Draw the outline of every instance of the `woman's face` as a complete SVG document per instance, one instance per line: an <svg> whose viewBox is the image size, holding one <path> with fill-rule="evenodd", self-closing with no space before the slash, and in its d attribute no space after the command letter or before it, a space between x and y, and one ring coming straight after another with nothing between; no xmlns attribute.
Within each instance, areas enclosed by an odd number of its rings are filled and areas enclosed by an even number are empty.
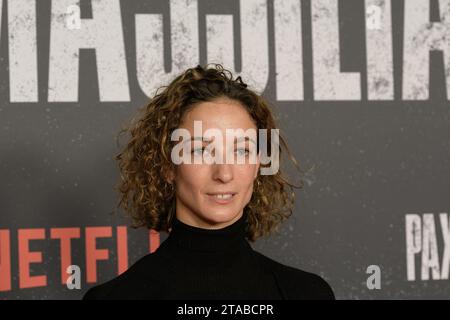
<svg viewBox="0 0 450 320"><path fill-rule="evenodd" d="M215 162L209 164L204 162L200 164L190 163L183 163L176 166L175 172L171 174L175 182L176 200L176 215L179 220L187 224L201 228L216 229L225 227L233 223L242 216L244 208L250 200L253 192L253 183L258 173L260 163L259 158L256 154L256 144L248 141L243 144L230 143L226 144L226 129L243 129L244 133L247 129L258 130L245 108L236 101L223 98L210 102L201 102L184 114L180 127L188 130L192 138L195 138L194 131L194 121L201 121L203 138L206 130L211 129L216 129L221 132L223 138L222 153L225 157L226 153L234 155L235 159L239 155L245 155L245 163L237 163ZM202 151L210 142L201 142L199 150L194 148L194 142L191 143L192 158L201 157ZM233 196L230 200L220 199L214 194L232 192ZM254 150L256 157L256 162L250 163L246 149Z"/></svg>

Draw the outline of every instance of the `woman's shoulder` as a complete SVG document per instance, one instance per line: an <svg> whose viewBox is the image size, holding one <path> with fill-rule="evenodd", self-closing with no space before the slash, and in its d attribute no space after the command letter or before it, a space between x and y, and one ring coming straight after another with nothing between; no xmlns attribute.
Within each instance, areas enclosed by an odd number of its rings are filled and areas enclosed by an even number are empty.
<svg viewBox="0 0 450 320"><path fill-rule="evenodd" d="M83 296L83 300L121 299L156 299L160 293L161 287L158 280L158 271L159 259L155 253L150 253L140 259L124 272L118 276L102 284L90 288ZM141 296L145 293L145 297Z"/></svg>
<svg viewBox="0 0 450 320"><path fill-rule="evenodd" d="M255 251L257 257L263 266L268 270L273 273L281 289L287 297L289 299L332 300L336 299L334 293L330 285L320 276L316 274L282 264L264 255L259 252Z"/></svg>

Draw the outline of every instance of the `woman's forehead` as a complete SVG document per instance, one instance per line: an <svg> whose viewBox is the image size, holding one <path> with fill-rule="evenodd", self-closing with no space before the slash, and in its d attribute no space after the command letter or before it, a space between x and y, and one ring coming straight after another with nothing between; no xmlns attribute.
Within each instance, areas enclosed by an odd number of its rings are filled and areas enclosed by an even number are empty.
<svg viewBox="0 0 450 320"><path fill-rule="evenodd" d="M189 130L193 130L195 121L201 121L203 130L214 128L216 128L223 131L227 129L240 129L256 128L254 121L244 107L237 102L218 101L214 101L210 102L203 102L195 106L186 113L180 126Z"/></svg>

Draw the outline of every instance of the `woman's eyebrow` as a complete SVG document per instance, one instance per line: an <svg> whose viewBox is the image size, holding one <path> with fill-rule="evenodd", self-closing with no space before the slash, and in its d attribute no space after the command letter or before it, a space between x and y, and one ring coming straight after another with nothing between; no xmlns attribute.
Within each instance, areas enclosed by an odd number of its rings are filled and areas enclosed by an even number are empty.
<svg viewBox="0 0 450 320"><path fill-rule="evenodd" d="M200 140L203 142L212 142L213 140L206 137L191 137L191 138L186 140L184 143L187 143L196 140ZM255 144L256 145L257 143L251 138L247 136L243 136L245 137L241 137L235 138L234 144L235 144L244 140L245 141L249 141Z"/></svg>
<svg viewBox="0 0 450 320"><path fill-rule="evenodd" d="M213 140L206 137L193 137L189 139L186 141L198 140L202 140L204 142L209 142Z"/></svg>
<svg viewBox="0 0 450 320"><path fill-rule="evenodd" d="M212 140L213 139L209 139L206 137L191 137L191 138L184 140L182 140L183 144L186 143L196 140L202 140L202 142L211 142Z"/></svg>

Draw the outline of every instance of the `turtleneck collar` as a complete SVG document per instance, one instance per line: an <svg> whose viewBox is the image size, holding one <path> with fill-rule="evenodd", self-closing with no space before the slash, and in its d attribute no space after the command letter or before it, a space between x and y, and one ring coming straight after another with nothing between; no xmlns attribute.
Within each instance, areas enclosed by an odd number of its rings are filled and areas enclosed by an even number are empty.
<svg viewBox="0 0 450 320"><path fill-rule="evenodd" d="M172 228L167 240L181 248L194 251L227 251L236 247L243 243L247 243L246 238L247 214L244 212L242 216L232 224L223 228L217 229L206 229L189 225L182 222L175 216L172 223Z"/></svg>

